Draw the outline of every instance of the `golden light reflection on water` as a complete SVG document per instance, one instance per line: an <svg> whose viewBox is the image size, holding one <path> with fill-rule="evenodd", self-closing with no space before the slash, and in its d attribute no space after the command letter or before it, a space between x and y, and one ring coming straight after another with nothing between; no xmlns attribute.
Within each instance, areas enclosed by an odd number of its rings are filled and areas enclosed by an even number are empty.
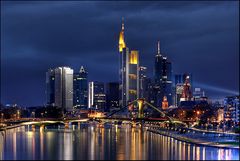
<svg viewBox="0 0 240 161"><path fill-rule="evenodd" d="M152 159L163 160L174 160L178 159L185 160L203 160L216 159L220 160L231 159L236 159L236 155L240 153L238 152L227 149L217 149L193 145L183 142L171 138L148 132L146 130L139 128L133 128L121 126L113 126L107 129L103 128L97 128L91 125L86 128L79 128L75 126L70 126L69 129L50 130L43 127L37 128L33 131L27 129L29 128L21 129L15 129L9 130L5 136L6 144L2 141L5 145L1 147L0 144L0 159L5 159L7 155L8 158L17 159L24 156L21 155L22 151L26 152L26 159L48 159L51 155L51 159L89 159L94 160L98 159L105 160L103 159L134 160ZM10 151L10 153L6 153L6 151ZM73 127L76 129L73 131Z"/></svg>

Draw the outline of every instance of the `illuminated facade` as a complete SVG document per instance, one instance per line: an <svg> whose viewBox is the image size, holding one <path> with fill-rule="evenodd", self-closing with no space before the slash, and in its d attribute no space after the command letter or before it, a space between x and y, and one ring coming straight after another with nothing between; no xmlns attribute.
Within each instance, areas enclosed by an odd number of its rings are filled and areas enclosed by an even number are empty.
<svg viewBox="0 0 240 161"><path fill-rule="evenodd" d="M68 67L57 67L59 68L55 68L55 105L58 107L60 107L67 111L72 111L73 107L73 69L72 69Z"/></svg>
<svg viewBox="0 0 240 161"><path fill-rule="evenodd" d="M182 95L180 101L191 101L193 99L192 94L190 80L190 76L186 76L185 83L184 81Z"/></svg>
<svg viewBox="0 0 240 161"><path fill-rule="evenodd" d="M73 104L76 108L77 109L86 109L88 106L88 85L87 78L88 74L83 67L82 65L79 72L80 73L74 73L73 80Z"/></svg>
<svg viewBox="0 0 240 161"><path fill-rule="evenodd" d="M240 113L240 106L239 102L240 96L233 96L229 97L226 97L224 100L224 117L225 121L231 121L237 123L239 123Z"/></svg>
<svg viewBox="0 0 240 161"><path fill-rule="evenodd" d="M193 81L192 80L192 74L188 73L183 73L185 74L177 74L175 75L174 84L174 104L175 106L179 106L180 105L180 98L181 99L181 102L182 101L184 101L184 99L182 99L182 95L184 90L184 84L186 80L187 77L188 79L188 81L190 84L192 88ZM191 88L189 89L191 90Z"/></svg>
<svg viewBox="0 0 240 161"><path fill-rule="evenodd" d="M104 83L100 82L89 82L88 95L89 93L88 100L88 107L92 109L97 110L104 111L106 107L106 96L104 88Z"/></svg>
<svg viewBox="0 0 240 161"><path fill-rule="evenodd" d="M168 108L168 103L166 95L165 97L164 95L162 105L162 109L165 110Z"/></svg>
<svg viewBox="0 0 240 161"><path fill-rule="evenodd" d="M119 49L120 63L119 77L120 75L119 82L119 101L120 107L124 107L130 102L138 98L139 94L139 56L138 51L134 50L133 49L130 53L128 48L127 48L124 37L124 23L122 23L122 29L120 33L119 40Z"/></svg>

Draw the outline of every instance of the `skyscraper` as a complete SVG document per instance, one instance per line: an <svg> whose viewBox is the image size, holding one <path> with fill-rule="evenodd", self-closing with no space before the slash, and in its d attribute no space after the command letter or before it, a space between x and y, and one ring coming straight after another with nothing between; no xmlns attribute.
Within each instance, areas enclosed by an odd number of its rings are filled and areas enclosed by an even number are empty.
<svg viewBox="0 0 240 161"><path fill-rule="evenodd" d="M112 111L110 110L118 109L119 107L119 83L117 82L109 82L111 83L107 83L106 86L106 101L107 111Z"/></svg>
<svg viewBox="0 0 240 161"><path fill-rule="evenodd" d="M47 105L54 105L55 101L55 73L54 69L49 69L46 73L46 93Z"/></svg>
<svg viewBox="0 0 240 161"><path fill-rule="evenodd" d="M155 91L155 99L154 103L157 107L161 107L164 96L166 96L168 103L168 105L172 105L172 71L171 62L168 61L167 57L162 56L160 52L160 42L158 41L157 49L157 53L155 57L154 79L155 83L154 89Z"/></svg>
<svg viewBox="0 0 240 161"><path fill-rule="evenodd" d="M187 78L188 78L188 81L192 87L192 74L188 73L183 73L185 74L177 74L175 75L174 88L174 101L175 106L179 106L180 104L180 100L182 96L184 89L184 84Z"/></svg>
<svg viewBox="0 0 240 161"><path fill-rule="evenodd" d="M55 105L62 108L67 111L72 111L73 107L73 69L72 69L68 67L57 67L59 68L55 68Z"/></svg>
<svg viewBox="0 0 240 161"><path fill-rule="evenodd" d="M139 96L139 58L138 51L134 50L133 49L130 53L128 48L127 48L124 37L124 24L122 21L122 27L119 38L119 48L120 64L119 77L120 75L119 82L119 94L120 98L119 101L120 107L124 107L130 102L138 98Z"/></svg>
<svg viewBox="0 0 240 161"><path fill-rule="evenodd" d="M98 81L94 82L89 82L89 90L88 95L89 93L88 100L88 107L93 109L96 110L104 111L106 108L106 96L104 88L104 83L100 82L96 82Z"/></svg>
<svg viewBox="0 0 240 161"><path fill-rule="evenodd" d="M138 51L134 50L132 50L129 57L129 70L128 74L129 72L128 78L129 76L129 85L128 83L129 89L129 99L128 97L127 102L129 102L133 101L138 98L139 98L139 62L138 64L139 60L139 56Z"/></svg>
<svg viewBox="0 0 240 161"><path fill-rule="evenodd" d="M144 98L147 99L148 95L148 82L146 74L147 72L147 68L143 66L140 66L139 69L139 96L140 98Z"/></svg>
<svg viewBox="0 0 240 161"><path fill-rule="evenodd" d="M86 109L88 106L88 85L87 78L88 74L85 70L83 66L81 66L79 73L74 73L73 80L73 105L78 109Z"/></svg>

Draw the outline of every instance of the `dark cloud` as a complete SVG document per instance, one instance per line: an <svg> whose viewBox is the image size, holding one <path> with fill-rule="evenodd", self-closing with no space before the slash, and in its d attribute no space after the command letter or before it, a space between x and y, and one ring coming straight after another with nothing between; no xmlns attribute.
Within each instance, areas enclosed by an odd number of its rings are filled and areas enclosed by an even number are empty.
<svg viewBox="0 0 240 161"><path fill-rule="evenodd" d="M207 1L200 2L184 1L148 1L130 2L126 1L114 2L109 1L101 2L97 1L95 2L85 1L81 2L73 1L69 2L65 1L43 1L39 2L3 2L1 6L1 27L2 59L1 68L2 74L1 78L2 82L1 87L2 96L1 100L5 103L15 102L25 105L43 104L45 100L44 92L45 88L45 73L48 68L52 68L58 66L69 66L78 71L81 65L85 65L89 73L89 80L110 81L118 80L118 38L121 25L121 17L125 17L125 33L127 44L130 48L139 50L141 64L148 67L148 75L151 76L153 70L154 56L156 52L156 42L160 39L162 53L168 57L173 63L173 72L178 73L189 72L193 73L194 81L199 84L207 84L232 91L238 91L239 87L239 19L238 2L215 1L211 2ZM214 91L209 89L207 93L212 97L223 96L230 93Z"/></svg>

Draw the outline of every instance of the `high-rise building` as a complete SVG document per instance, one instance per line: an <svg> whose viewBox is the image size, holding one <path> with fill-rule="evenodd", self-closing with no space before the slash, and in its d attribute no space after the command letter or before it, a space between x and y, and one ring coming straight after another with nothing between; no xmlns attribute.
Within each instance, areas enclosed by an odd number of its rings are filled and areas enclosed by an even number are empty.
<svg viewBox="0 0 240 161"><path fill-rule="evenodd" d="M182 97L182 95L184 91L184 84L187 78L188 83L191 85L192 88L192 74L188 73L183 73L185 74L176 74L175 77L173 86L174 90L174 104L175 106L179 106L180 104L180 100ZM189 92L191 93L191 87ZM183 98L182 100L184 100ZM186 91L186 88L185 89Z"/></svg>
<svg viewBox="0 0 240 161"><path fill-rule="evenodd" d="M139 99L139 66L138 61L139 63L139 58L138 51L134 50L132 50L129 57L129 70L128 74L129 72L128 78L129 76L129 85L128 83L129 89L129 99L128 97L127 102L130 102L136 100L138 97Z"/></svg>
<svg viewBox="0 0 240 161"><path fill-rule="evenodd" d="M124 37L124 23L122 23L122 27L119 38L119 47L120 67L119 74L120 78L119 85L119 94L120 98L119 101L120 107L124 107L130 102L138 98L139 96L139 56L138 51L134 50L133 49L130 53L128 48L127 48Z"/></svg>
<svg viewBox="0 0 240 161"><path fill-rule="evenodd" d="M74 73L73 80L73 104L76 109L87 109L88 105L88 85L87 78L88 74L85 70L83 66L81 66L79 73Z"/></svg>
<svg viewBox="0 0 240 161"><path fill-rule="evenodd" d="M240 112L240 107L239 100L240 96L233 96L229 97L226 97L224 100L224 115L225 121L231 121L231 122L239 124Z"/></svg>
<svg viewBox="0 0 240 161"><path fill-rule="evenodd" d="M55 101L55 73L54 69L49 69L46 73L46 93L47 105L54 105Z"/></svg>
<svg viewBox="0 0 240 161"><path fill-rule="evenodd" d="M183 89L181 99L180 97L180 101L191 101L193 99L192 94L191 86L190 81L190 77L188 76L186 76L185 81L183 85Z"/></svg>
<svg viewBox="0 0 240 161"><path fill-rule="evenodd" d="M155 63L154 74L155 88L154 86L155 92L155 106L160 107L162 106L163 99L165 95L167 97L168 105L172 105L172 71L171 62L168 61L167 57L162 56L160 52L160 42L158 41L157 53L155 57Z"/></svg>
<svg viewBox="0 0 240 161"><path fill-rule="evenodd" d="M106 86L106 105L107 109L105 110L110 111L120 108L119 107L119 83L117 82L109 82L111 83L107 83Z"/></svg>
<svg viewBox="0 0 240 161"><path fill-rule="evenodd" d="M67 111L72 111L73 109L73 69L72 69L68 67L57 67L59 68L55 68L55 105L62 108Z"/></svg>
<svg viewBox="0 0 240 161"><path fill-rule="evenodd" d="M97 110L103 111L106 110L106 96L104 88L104 83L100 82L89 82L88 95L89 93L88 100L88 107L92 109Z"/></svg>
<svg viewBox="0 0 240 161"><path fill-rule="evenodd" d="M147 74L147 68L143 66L140 66L139 69L139 96L140 98L144 98L147 99L148 95L148 82L146 72Z"/></svg>

